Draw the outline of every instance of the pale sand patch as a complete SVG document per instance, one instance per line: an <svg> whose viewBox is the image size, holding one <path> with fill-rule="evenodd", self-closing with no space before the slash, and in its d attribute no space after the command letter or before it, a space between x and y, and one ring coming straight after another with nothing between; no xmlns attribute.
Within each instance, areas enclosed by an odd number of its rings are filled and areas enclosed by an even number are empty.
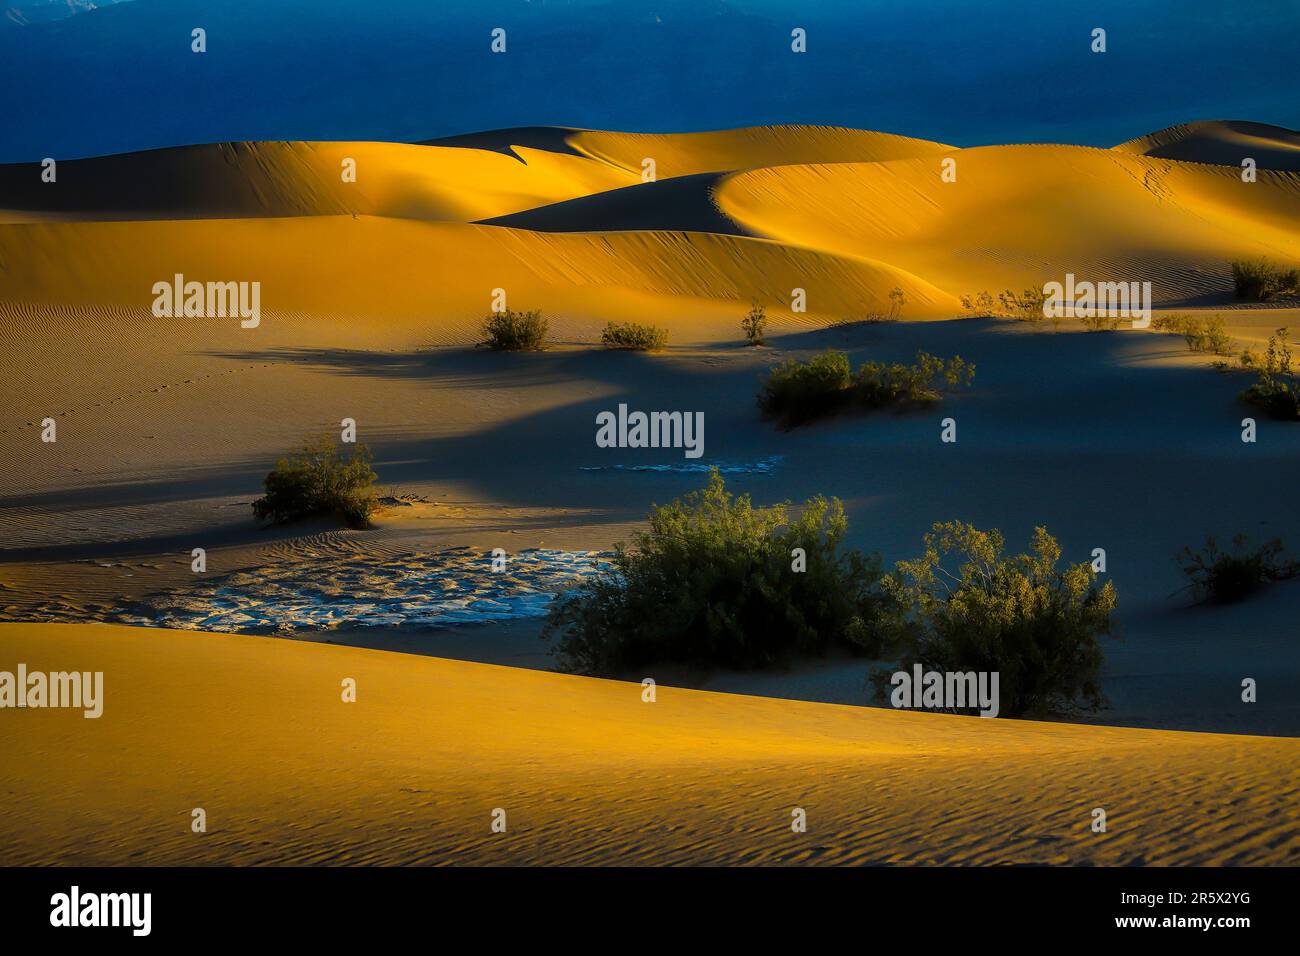
<svg viewBox="0 0 1300 956"><path fill-rule="evenodd" d="M1158 732L889 712L659 688L656 704L642 703L640 685L237 635L223 636L106 626L0 625L0 666L104 671L105 715L94 721L64 710L6 711L0 724L6 758L0 772L7 810L0 822L5 863L151 864L346 863L818 863L1294 864L1300 854L1294 803L1300 789L1300 741ZM1107 809L1108 833L1089 831L1094 807ZM508 833L490 833L491 811L506 809ZM191 809L207 811L208 833L191 833ZM790 832L793 807L807 811L808 833ZM340 681L357 680L357 703L340 702Z"/></svg>

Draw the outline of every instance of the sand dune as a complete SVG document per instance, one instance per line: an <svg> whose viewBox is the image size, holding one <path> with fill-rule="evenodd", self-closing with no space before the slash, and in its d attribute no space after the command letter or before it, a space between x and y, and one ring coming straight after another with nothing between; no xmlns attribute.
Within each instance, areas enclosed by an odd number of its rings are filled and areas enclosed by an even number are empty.
<svg viewBox="0 0 1300 956"><path fill-rule="evenodd" d="M1167 128L1115 146L1118 151L1189 162L1231 166L1240 170L1243 158L1254 158L1258 168L1271 170L1300 171L1300 132L1265 124L1240 121L1202 121Z"/></svg>
<svg viewBox="0 0 1300 956"><path fill-rule="evenodd" d="M463 222L496 216L640 181L625 170L589 159L541 150L522 150L526 161L478 150L367 142L256 142L183 147L59 163L56 183L43 183L39 164L0 165L0 221L248 218L353 214ZM343 160L355 160L355 182L343 181Z"/></svg>
<svg viewBox="0 0 1300 956"><path fill-rule="evenodd" d="M58 163L55 183L43 182L41 164L0 165L0 221L245 218L352 214L466 222L495 217L642 182L643 158L655 158L660 178L739 169L779 162L873 161L947 151L941 144L864 131L798 126L753 128L702 134L634 134L548 128L494 131L411 145L369 142L265 142L225 143L172 148ZM355 162L355 182L343 180L344 160Z"/></svg>
<svg viewBox="0 0 1300 956"><path fill-rule="evenodd" d="M782 242L884 260L955 295L1041 285L1068 272L1097 281L1151 280L1156 301L1172 301L1230 289L1229 260L1264 255L1289 264L1300 260L1300 175L1261 171L1258 183L1244 184L1236 170L1155 159L1113 151L1061 146L996 146L962 150L957 160L957 181L943 182L936 159L899 160L888 163L780 166L725 176L715 193L721 210L751 231Z"/></svg>
<svg viewBox="0 0 1300 956"><path fill-rule="evenodd" d="M824 126L787 125L744 128L703 133L629 133L581 130L568 137L569 144L578 151L640 174L645 158L653 158L658 179L703 173L749 169L762 166L809 163L874 162L951 153L953 148L940 143L886 133Z"/></svg>
<svg viewBox="0 0 1300 956"><path fill-rule="evenodd" d="M0 725L5 755L0 782L8 796L0 830L7 863L147 864L468 863L627 864L674 863L778 864L782 863L1295 864L1300 851L1291 808L1300 791L1300 741L1114 729L879 711L658 688L656 703L642 703L640 685L272 639L104 626L0 625L2 666L104 672L104 716L90 721L75 710L11 711ZM1095 806L1107 810L1107 833L1089 830ZM791 832L792 809L807 812L807 833ZM206 811L207 833L191 832L192 809ZM341 681L356 680L357 702L341 702ZM490 830L495 807L506 811L506 833Z"/></svg>

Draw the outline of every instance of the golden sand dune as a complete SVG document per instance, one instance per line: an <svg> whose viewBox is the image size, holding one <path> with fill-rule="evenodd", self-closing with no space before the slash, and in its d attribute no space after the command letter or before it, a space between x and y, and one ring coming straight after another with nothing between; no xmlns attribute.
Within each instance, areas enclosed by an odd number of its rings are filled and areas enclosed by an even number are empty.
<svg viewBox="0 0 1300 956"><path fill-rule="evenodd" d="M1261 169L1300 171L1300 133L1280 127L1244 121L1201 121L1167 128L1118 145L1114 149L1125 152L1184 161L1232 166L1240 169L1243 159L1252 158Z"/></svg>
<svg viewBox="0 0 1300 956"><path fill-rule="evenodd" d="M0 166L0 221L231 218L356 214L466 222L490 218L642 182L643 159L655 159L658 179L786 162L876 161L946 151L943 145L881 133L823 127L764 127L698 134L634 134L560 129L506 130L410 145L372 142L237 142L170 148L58 163L54 183L43 182L40 163ZM349 162L356 177L344 179Z"/></svg>
<svg viewBox="0 0 1300 956"><path fill-rule="evenodd" d="M0 166L0 221L241 218L354 214L455 221L473 221L626 185L640 179L620 168L574 155L522 149L523 160L480 150L369 142L251 142L183 147L58 163L56 183L43 183L39 164ZM344 181L345 160L355 161L355 182Z"/></svg>
<svg viewBox="0 0 1300 956"><path fill-rule="evenodd" d="M1289 264L1300 261L1300 174L1260 171L1258 183L1243 183L1237 170L1151 158L1116 151L1064 146L995 146L960 151L955 182L944 182L936 157L880 163L788 166L752 170L724 177L715 194L722 211L752 232L787 243L886 261L954 295L1040 286L1069 272L1094 281L1152 281L1155 301L1173 301L1230 288L1228 261L1261 254Z"/></svg>
<svg viewBox="0 0 1300 956"><path fill-rule="evenodd" d="M1233 864L1296 863L1300 849L1291 809L1300 789L1300 741L1088 727L893 712L659 688L656 703L643 703L641 685L257 637L219 636L96 625L0 625L0 668L103 671L103 716L48 709L4 712L0 783L8 796L0 830L6 863L151 864L248 863L946 863ZM807 812L807 833L791 832L793 808ZM191 832L193 809L206 811L207 833ZM1107 813L1107 833L1089 828L1097 806ZM356 703L340 700L345 678L356 681ZM505 810L506 833L490 830L494 809Z"/></svg>
<svg viewBox="0 0 1300 956"><path fill-rule="evenodd" d="M808 290L809 320L840 316L867 298L901 285L921 315L951 314L957 303L948 295L886 263L738 236L675 232L639 232L560 235L474 225L346 216L173 222L21 224L0 228L0 301L150 308L153 284L180 273L190 280L258 280L263 309L343 316L331 329L260 330L287 344L329 339L358 347L406 344L452 323L461 342L472 342L496 288L507 289L509 305L602 320L641 314L653 302L673 327L691 337L702 304L730 310L728 337L733 337L750 299L787 306L794 286Z"/></svg>
<svg viewBox="0 0 1300 956"><path fill-rule="evenodd" d="M697 133L629 133L588 130L575 131L566 141L580 152L635 172L640 176L645 158L653 158L658 179L709 172L741 170L756 167L800 163L874 162L951 153L953 148L940 143L886 133L825 126L782 125Z"/></svg>

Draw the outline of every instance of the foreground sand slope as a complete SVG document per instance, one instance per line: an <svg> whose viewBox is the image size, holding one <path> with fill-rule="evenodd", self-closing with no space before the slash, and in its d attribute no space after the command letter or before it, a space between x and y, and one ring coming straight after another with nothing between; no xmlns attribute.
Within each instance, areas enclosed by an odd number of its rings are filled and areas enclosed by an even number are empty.
<svg viewBox="0 0 1300 956"><path fill-rule="evenodd" d="M156 864L225 863L1211 863L1296 863L1300 855L1294 804L1300 784L1300 742L911 714L659 688L657 703L642 703L639 685L239 635L219 636L95 625L0 625L0 668L101 670L105 676L105 713L97 720L57 710L0 711L5 805L0 834L5 863ZM1108 810L1108 833L1088 829L1094 806ZM340 702L340 681L357 680L358 702ZM191 810L207 811L208 833L190 832ZM794 806L807 811L807 834L789 829ZM491 812L506 809L508 832L491 833Z"/></svg>

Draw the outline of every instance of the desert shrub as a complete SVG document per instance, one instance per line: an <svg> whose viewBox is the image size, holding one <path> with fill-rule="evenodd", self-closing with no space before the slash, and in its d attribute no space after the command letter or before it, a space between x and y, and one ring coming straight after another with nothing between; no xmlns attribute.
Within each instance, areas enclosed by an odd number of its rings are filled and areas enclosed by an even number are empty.
<svg viewBox="0 0 1300 956"><path fill-rule="evenodd" d="M766 326L766 321L765 307L756 301L752 305L750 310L742 321L742 329L750 346L758 346L766 344L763 337Z"/></svg>
<svg viewBox="0 0 1300 956"><path fill-rule="evenodd" d="M1230 263L1236 299L1264 301L1279 296L1300 292L1300 271L1295 268L1285 269L1275 266L1265 259L1240 260Z"/></svg>
<svg viewBox="0 0 1300 956"><path fill-rule="evenodd" d="M587 580L553 602L542 636L555 640L552 652L563 669L585 674L642 676L641 668L668 663L709 668L757 668L836 648L874 649L872 631L880 606L878 560L841 547L848 524L840 501L818 497L805 502L797 518L790 516L788 504L754 508L748 496L732 496L717 469L711 471L706 487L668 505L651 507L648 531L636 533L632 547L617 546L610 571ZM806 551L806 571L792 571L792 550Z"/></svg>
<svg viewBox="0 0 1300 956"><path fill-rule="evenodd" d="M1045 292L1040 289L1028 288L1017 294L1011 290L1004 290L998 297L1003 313L1011 318L1036 324L1045 319L1044 308L1047 298Z"/></svg>
<svg viewBox="0 0 1300 956"><path fill-rule="evenodd" d="M1042 527L1034 529L1030 552L1005 558L1003 536L997 530L983 531L962 522L936 523L924 539L926 552L917 560L897 562L896 570L881 579L888 609L884 639L896 641L903 652L899 670L920 662L925 670L999 672L1000 712L1010 717L1066 712L1079 708L1095 708L1102 703L1099 678L1104 656L1097 637L1111 633L1116 597L1112 584L1097 585L1097 574L1087 562L1058 568L1061 551L1057 541ZM873 676L879 693L888 681L888 671Z"/></svg>
<svg viewBox="0 0 1300 956"><path fill-rule="evenodd" d="M544 348L549 324L539 310L518 311L508 309L488 315L483 321L484 344L491 349L505 351L540 350Z"/></svg>
<svg viewBox="0 0 1300 956"><path fill-rule="evenodd" d="M1235 346L1227 332L1222 318L1217 314L1203 319L1193 315L1178 313L1156 319L1152 324L1155 329L1181 335L1189 350L1224 355L1230 355Z"/></svg>
<svg viewBox="0 0 1300 956"><path fill-rule="evenodd" d="M606 324L600 340L606 347L645 351L662 349L666 345L668 333L666 329L638 323L611 323Z"/></svg>
<svg viewBox="0 0 1300 956"><path fill-rule="evenodd" d="M972 316L979 317L992 317L997 315L993 296L986 291L982 291L973 296L963 294L960 298L964 310Z"/></svg>
<svg viewBox="0 0 1300 956"><path fill-rule="evenodd" d="M1122 319L1118 316L1113 316L1102 310L1098 310L1078 317L1088 332L1112 331L1118 329Z"/></svg>
<svg viewBox="0 0 1300 956"><path fill-rule="evenodd" d="M327 434L307 439L296 453L280 460L264 480L265 496L253 502L252 506L256 519L280 523L316 515L336 515L352 527L365 527L377 505L377 494L373 486L378 477L370 466L371 456L365 445L358 445L350 457L344 458L334 437Z"/></svg>
<svg viewBox="0 0 1300 956"><path fill-rule="evenodd" d="M831 348L805 362L792 359L770 370L757 397L764 416L777 420L783 427L791 427L852 407L867 409L932 403L941 400L943 391L970 385L976 367L959 356L946 360L918 350L915 365L869 361L851 373L847 354Z"/></svg>
<svg viewBox="0 0 1300 956"><path fill-rule="evenodd" d="M852 379L848 357L844 352L831 349L812 358L806 363L791 359L771 370L764 382L758 398L761 410L766 416L780 420L783 425L792 426L841 410L850 400Z"/></svg>
<svg viewBox="0 0 1300 956"><path fill-rule="evenodd" d="M864 322L868 324L876 324L901 320L902 311L907 303L906 295L900 287L894 287L888 295L889 305L887 311L883 311L874 304L866 308L860 313L846 316L833 323L838 326L845 326Z"/></svg>
<svg viewBox="0 0 1300 956"><path fill-rule="evenodd" d="M1251 360L1258 376L1257 381L1239 395L1241 400L1261 408L1274 418L1285 420L1300 420L1300 379L1292 367L1292 355L1288 341L1288 328L1279 328L1269 339L1268 347L1263 357L1254 356ZM1246 365L1246 353L1241 359Z"/></svg>
<svg viewBox="0 0 1300 956"><path fill-rule="evenodd" d="M1207 536L1205 545L1199 552L1186 545L1176 559L1189 582L1186 588L1192 591L1195 600L1219 603L1230 603L1242 600L1269 583L1296 576L1298 565L1283 559L1284 547L1279 539L1270 540L1255 548L1250 548L1246 535L1238 535L1233 538L1231 551L1220 550L1214 536Z"/></svg>
<svg viewBox="0 0 1300 956"><path fill-rule="evenodd" d="M1205 346L1204 350L1219 355L1230 355L1233 350L1234 345L1225 328L1222 318L1216 314L1206 320L1204 334Z"/></svg>
<svg viewBox="0 0 1300 956"><path fill-rule="evenodd" d="M888 321L897 321L901 316L903 307L907 304L907 300L903 290L899 287L894 287L890 292L888 296L890 303L890 308L888 316Z"/></svg>
<svg viewBox="0 0 1300 956"><path fill-rule="evenodd" d="M967 295L959 296L964 310L973 317L1002 318L1009 318L1036 324L1046 318L1043 311L1047 300L1046 293L1040 289L1029 288L1018 293L1008 289L999 293L996 298L987 291L982 291L973 296Z"/></svg>
<svg viewBox="0 0 1300 956"><path fill-rule="evenodd" d="M946 360L918 350L914 365L868 361L857 370L853 378L854 401L867 408L876 408L894 405L929 404L942 400L942 391L967 386L973 381L975 366L959 356Z"/></svg>

